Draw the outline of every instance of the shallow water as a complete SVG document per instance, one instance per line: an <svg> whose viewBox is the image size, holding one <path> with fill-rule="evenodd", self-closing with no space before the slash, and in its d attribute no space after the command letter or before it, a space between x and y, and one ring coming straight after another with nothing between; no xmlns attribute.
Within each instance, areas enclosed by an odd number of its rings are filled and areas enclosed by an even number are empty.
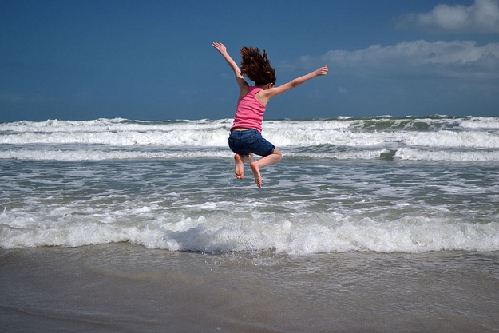
<svg viewBox="0 0 499 333"><path fill-rule="evenodd" d="M356 251L397 252L418 252L448 250L493 251L499 249L499 169L495 164L462 162L450 164L390 161L321 161L307 162L284 158L282 163L263 170L264 189L257 189L250 174L242 182L233 177L233 162L225 159L193 159L171 160L80 162L24 161L0 160L3 176L10 181L2 182L0 196L4 211L0 214L1 230L0 245L5 248L49 245L74 246L127 241L153 248L210 252L270 250L292 254Z"/></svg>

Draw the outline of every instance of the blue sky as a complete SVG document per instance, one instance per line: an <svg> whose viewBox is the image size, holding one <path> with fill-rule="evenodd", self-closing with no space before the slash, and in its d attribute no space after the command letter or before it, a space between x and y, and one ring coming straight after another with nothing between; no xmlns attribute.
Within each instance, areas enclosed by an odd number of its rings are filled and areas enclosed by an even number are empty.
<svg viewBox="0 0 499 333"><path fill-rule="evenodd" d="M50 1L0 0L0 122L23 120L83 120L120 117L140 120L233 118L238 92L233 75L223 59L211 45L213 41L223 42L237 63L241 46L255 46L266 49L277 76L278 85L327 64L330 70L328 76L315 79L270 101L264 119L391 115L396 116L440 114L454 116L499 116L499 0L440 0L258 1L154 1L70 0Z"/></svg>

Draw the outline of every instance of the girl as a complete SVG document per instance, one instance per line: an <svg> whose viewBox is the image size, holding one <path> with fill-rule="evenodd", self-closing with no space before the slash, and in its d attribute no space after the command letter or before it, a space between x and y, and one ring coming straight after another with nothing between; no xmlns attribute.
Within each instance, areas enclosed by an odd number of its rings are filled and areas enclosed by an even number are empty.
<svg viewBox="0 0 499 333"><path fill-rule="evenodd" d="M225 46L221 43L214 42L212 46L219 51L234 72L240 89L240 93L234 121L228 141L230 149L235 153L235 174L238 179L244 179L244 163L249 163L255 178L256 185L260 188L262 184L260 169L266 166L278 163L283 156L277 148L261 136L263 116L268 102L271 98L283 93L315 77L327 74L328 70L327 65L303 76L277 87L275 85L276 80L275 71L271 66L264 49L262 54L259 49L255 47L250 48L244 47L240 50L242 59L240 69L228 53ZM249 86L242 75L247 76L250 80L255 82L255 86ZM253 153L263 157L257 161L252 162Z"/></svg>

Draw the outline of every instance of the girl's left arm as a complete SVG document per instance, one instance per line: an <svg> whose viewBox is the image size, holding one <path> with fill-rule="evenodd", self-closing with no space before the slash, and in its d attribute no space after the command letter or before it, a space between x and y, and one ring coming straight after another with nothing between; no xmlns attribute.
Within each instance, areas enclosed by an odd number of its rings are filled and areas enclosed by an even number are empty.
<svg viewBox="0 0 499 333"><path fill-rule="evenodd" d="M320 68L308 74L301 77L295 78L295 79L280 86L271 88L272 89L265 90L259 93L267 102L273 97L277 96L290 90L316 77L321 76L327 75L328 71L327 65Z"/></svg>

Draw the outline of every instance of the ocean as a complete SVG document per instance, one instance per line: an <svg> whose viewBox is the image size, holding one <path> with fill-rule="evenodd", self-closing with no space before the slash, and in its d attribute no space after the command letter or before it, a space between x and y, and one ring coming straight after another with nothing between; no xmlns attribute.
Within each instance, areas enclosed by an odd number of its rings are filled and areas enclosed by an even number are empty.
<svg viewBox="0 0 499 333"><path fill-rule="evenodd" d="M499 324L499 117L453 117L436 115L427 117L343 117L307 120L265 120L262 134L284 153L281 163L262 169L263 188L257 188L248 164L243 181L234 177L234 158L226 143L232 119L207 120L139 121L119 118L85 121L0 122L0 330L5 331L60 331L211 332L498 332Z"/></svg>

